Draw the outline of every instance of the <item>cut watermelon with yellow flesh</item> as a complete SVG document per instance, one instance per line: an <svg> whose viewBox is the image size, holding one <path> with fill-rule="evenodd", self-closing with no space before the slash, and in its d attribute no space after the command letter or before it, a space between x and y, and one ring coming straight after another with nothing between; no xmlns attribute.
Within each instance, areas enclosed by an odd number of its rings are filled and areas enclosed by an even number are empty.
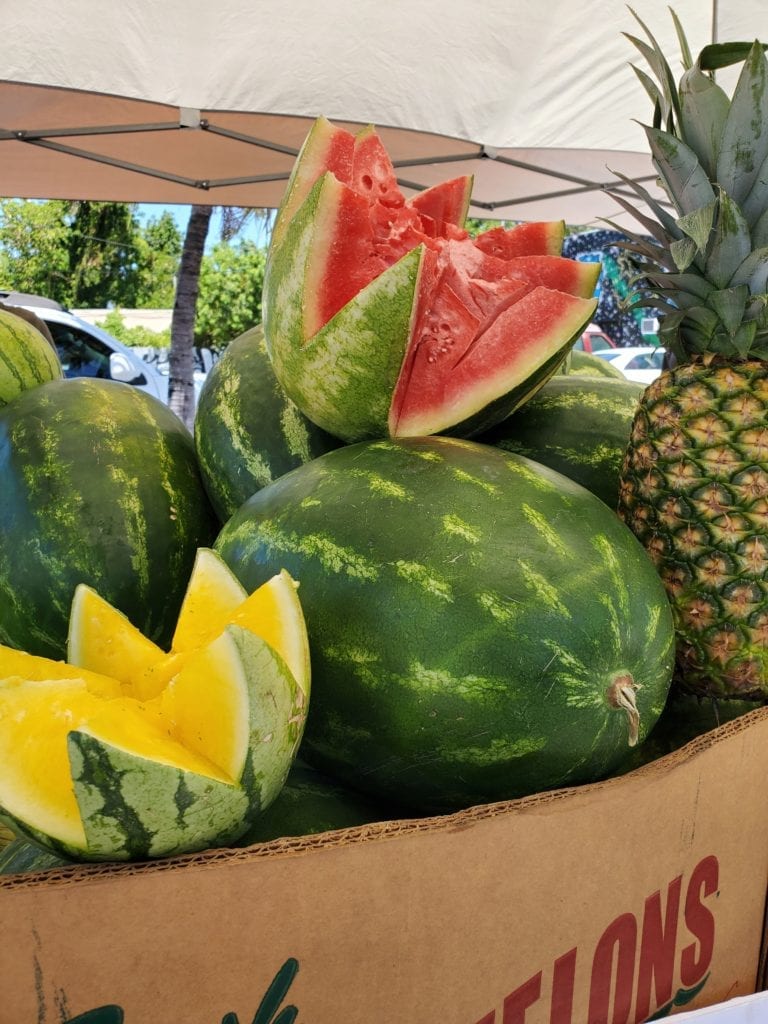
<svg viewBox="0 0 768 1024"><path fill-rule="evenodd" d="M244 794L223 771L193 750L186 749L168 734L166 725L155 710L126 698L102 701L78 679L39 681L11 679L0 682L0 804L12 827L38 841L83 858L121 858L134 848L139 856L166 853L174 850L185 830L174 814L166 824L170 834L153 834L132 825L132 817L144 811L145 820L152 802L170 799L182 779L190 791L210 786L224 802L216 811L216 828L236 832L247 805ZM102 833L108 820L112 820L114 834L123 832L118 848L109 848ZM193 846L207 845L216 835L196 833ZM89 818L97 843L88 842Z"/></svg>
<svg viewBox="0 0 768 1024"><path fill-rule="evenodd" d="M287 572L282 571L263 584L236 607L227 618L226 625L238 625L260 637L284 660L300 687L308 697L310 688L310 673L309 650L305 622L296 584ZM182 668L188 655L187 651L171 651L135 679L135 694L145 700L156 697Z"/></svg>
<svg viewBox="0 0 768 1024"><path fill-rule="evenodd" d="M132 859L188 852L235 841L278 796L301 741L308 699L281 658L262 639L234 625L207 646L191 654L167 690L149 704L123 697L104 699L89 690L84 680L75 678L26 680L16 676L0 681L0 816L12 829L63 854L83 859Z"/></svg>
<svg viewBox="0 0 768 1024"><path fill-rule="evenodd" d="M251 788L250 795L258 811L270 805L281 789L301 738L307 707L307 695L276 651L252 632L237 625L229 625L221 635L204 648L189 655L181 669L153 703L170 724L172 735L187 748L213 760L222 770Z"/></svg>
<svg viewBox="0 0 768 1024"><path fill-rule="evenodd" d="M165 653L147 640L121 613L88 587L79 587L71 610L70 649L86 665L112 670L119 679L84 667L35 656L0 645L0 819L15 831L66 856L82 859L133 859L193 851L231 842L246 832L280 792L301 740L308 706L310 675L306 628L295 582L283 571L248 595L215 551L200 550L176 631L184 649Z"/></svg>
<svg viewBox="0 0 768 1024"><path fill-rule="evenodd" d="M136 677L162 658L165 652L140 632L121 611L115 608L87 584L79 584L76 588L70 612L67 646L67 660L69 664L117 679L126 684L131 684Z"/></svg>
<svg viewBox="0 0 768 1024"><path fill-rule="evenodd" d="M448 433L470 438L505 418L553 374L595 311L594 290L601 266L562 258L563 221L545 222L492 229L472 240L463 226L472 180L455 178L407 201L400 190L393 167L377 133L370 125L355 136L321 118L316 122L299 154L277 221L269 251L264 286L265 338L275 373L286 394L314 424L348 443L388 435ZM536 317L530 318L526 298L536 290Z"/></svg>

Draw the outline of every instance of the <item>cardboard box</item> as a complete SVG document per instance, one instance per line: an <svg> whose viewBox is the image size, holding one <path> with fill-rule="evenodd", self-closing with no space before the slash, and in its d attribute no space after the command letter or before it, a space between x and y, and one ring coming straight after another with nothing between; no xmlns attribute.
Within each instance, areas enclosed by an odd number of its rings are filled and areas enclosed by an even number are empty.
<svg viewBox="0 0 768 1024"><path fill-rule="evenodd" d="M718 1003L759 990L768 869L768 708L759 709L622 778L429 819L383 824L134 866L84 866L51 873L0 878L0 1024L162 1024L508 1024L625 1024Z"/></svg>

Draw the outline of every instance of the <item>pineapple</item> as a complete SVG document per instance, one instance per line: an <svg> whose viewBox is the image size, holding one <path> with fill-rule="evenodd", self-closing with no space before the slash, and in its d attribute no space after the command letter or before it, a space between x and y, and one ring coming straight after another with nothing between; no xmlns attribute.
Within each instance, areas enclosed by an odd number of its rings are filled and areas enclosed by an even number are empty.
<svg viewBox="0 0 768 1024"><path fill-rule="evenodd" d="M676 684L682 690L711 697L768 700L768 64L761 43L708 45L694 63L680 23L672 12L682 53L683 72L678 84L654 37L636 16L649 41L627 36L647 61L657 80L634 67L654 104L654 123L645 129L660 182L675 212L653 199L640 183L617 175L624 184L612 192L617 202L635 215L649 234L634 234L625 246L640 258L644 283L638 304L660 309L660 339L677 360L641 396L623 466L618 513L648 550L664 582L673 610L677 636ZM742 65L730 98L709 72L737 62ZM640 199L654 216L639 212L634 200Z"/></svg>

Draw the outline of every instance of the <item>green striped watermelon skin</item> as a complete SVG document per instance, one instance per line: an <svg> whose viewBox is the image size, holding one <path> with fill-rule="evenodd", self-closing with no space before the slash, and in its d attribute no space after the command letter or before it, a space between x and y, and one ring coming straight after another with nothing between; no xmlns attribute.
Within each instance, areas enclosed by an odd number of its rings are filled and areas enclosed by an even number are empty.
<svg viewBox="0 0 768 1024"><path fill-rule="evenodd" d="M214 545L250 591L283 566L298 580L309 634L313 673L313 696L300 757L343 782L424 813L444 811L593 780L611 773L631 743L628 716L610 705L608 689L629 676L636 686L640 741L662 712L671 677L674 645L670 610L657 573L633 535L599 499L567 478L525 458L475 442L433 437L357 443L322 456L254 494L226 524Z"/></svg>
<svg viewBox="0 0 768 1024"><path fill-rule="evenodd" d="M622 372L607 360L602 359L596 355L578 350L572 350L562 365L561 373L579 376L597 376L623 380L627 379Z"/></svg>
<svg viewBox="0 0 768 1024"><path fill-rule="evenodd" d="M617 508L620 470L630 434L633 417L644 386L631 381L600 377L555 375L517 412L477 440L530 458L562 473L588 489L613 509Z"/></svg>
<svg viewBox="0 0 768 1024"><path fill-rule="evenodd" d="M63 378L63 371L56 351L35 327L24 319L4 309L0 309L0 406L4 406L23 392L46 382Z"/></svg>
<svg viewBox="0 0 768 1024"><path fill-rule="evenodd" d="M0 875L9 875L43 871L70 866L75 862L37 844L25 838L17 837L0 851Z"/></svg>
<svg viewBox="0 0 768 1024"><path fill-rule="evenodd" d="M342 443L307 419L287 396L277 380L268 355L261 324L232 340L207 376L199 397L194 426L194 439L203 481L212 504L222 524L254 492L293 469L337 447Z"/></svg>
<svg viewBox="0 0 768 1024"><path fill-rule="evenodd" d="M292 767L284 785L274 803L263 812L236 845L240 847L282 838L309 835L403 817L403 812L391 805L382 803L355 791L305 764L296 762Z"/></svg>
<svg viewBox="0 0 768 1024"><path fill-rule="evenodd" d="M0 411L0 580L0 642L46 657L65 658L70 603L77 583L85 582L126 615L143 633L164 647L169 644L198 546L210 546L219 525L205 493L190 432L167 406L130 385L97 379L75 378L50 382L22 394Z"/></svg>

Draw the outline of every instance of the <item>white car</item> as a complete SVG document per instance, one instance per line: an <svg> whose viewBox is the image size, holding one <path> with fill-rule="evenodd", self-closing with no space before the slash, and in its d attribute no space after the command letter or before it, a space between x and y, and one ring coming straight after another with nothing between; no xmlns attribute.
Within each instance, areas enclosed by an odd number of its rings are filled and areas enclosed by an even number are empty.
<svg viewBox="0 0 768 1024"><path fill-rule="evenodd" d="M46 324L53 338L66 377L91 376L128 383L145 391L167 404L169 393L168 363L161 364L144 357L150 350L129 347L101 328L78 317L57 302L40 296L17 292L0 290L0 302L9 306L18 306L32 312ZM200 364L193 373L196 399L212 363L210 349L196 351L196 358Z"/></svg>
<svg viewBox="0 0 768 1024"><path fill-rule="evenodd" d="M627 347L597 351L594 355L607 361L622 372L627 379L646 385L649 384L659 376L664 368L665 348L661 346L641 346L639 347Z"/></svg>

